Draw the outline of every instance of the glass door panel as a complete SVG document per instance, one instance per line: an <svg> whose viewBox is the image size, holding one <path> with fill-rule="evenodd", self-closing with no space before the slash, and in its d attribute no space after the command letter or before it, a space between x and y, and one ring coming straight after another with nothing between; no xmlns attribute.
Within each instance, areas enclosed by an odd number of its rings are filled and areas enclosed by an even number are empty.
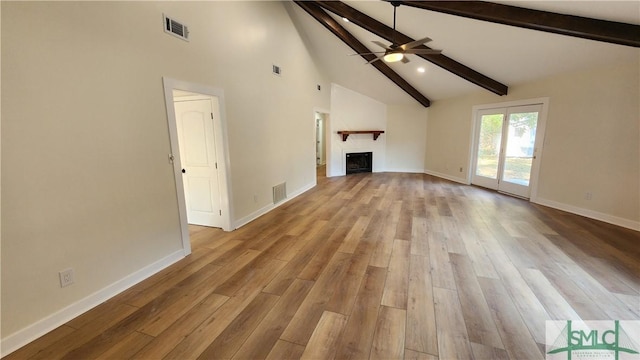
<svg viewBox="0 0 640 360"><path fill-rule="evenodd" d="M504 114L490 114L481 116L479 142L476 169L476 175L497 179L502 135L502 130Z"/></svg>
<svg viewBox="0 0 640 360"><path fill-rule="evenodd" d="M476 155L472 183L497 190L500 172L500 160L503 138L503 133L504 121L506 117L506 109L492 109L480 111L478 117L476 131L477 146L475 150Z"/></svg>
<svg viewBox="0 0 640 360"><path fill-rule="evenodd" d="M504 152L503 168L499 185L498 190L506 192L527 198L529 197L529 190L531 170L534 158L534 149L539 111L539 106L528 106L509 109L506 127L506 140Z"/></svg>

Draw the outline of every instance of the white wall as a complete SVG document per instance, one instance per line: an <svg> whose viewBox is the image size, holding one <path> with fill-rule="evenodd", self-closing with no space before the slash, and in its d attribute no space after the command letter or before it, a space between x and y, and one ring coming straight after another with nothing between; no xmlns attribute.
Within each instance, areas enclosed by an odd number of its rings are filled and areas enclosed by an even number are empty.
<svg viewBox="0 0 640 360"><path fill-rule="evenodd" d="M389 105L387 108L388 119L387 123L386 160L386 171L393 172L399 172L424 173L426 141L426 134L428 114L428 109L417 103L413 105Z"/></svg>
<svg viewBox="0 0 640 360"><path fill-rule="evenodd" d="M84 299L149 267L181 253L177 200L171 165L167 158L170 148L161 77L165 76L223 89L225 93L235 219L247 216L271 203L271 186L286 181L290 193L315 185L314 107L329 108L329 92L316 90L317 83L328 89L280 2L4 2L2 6L2 139L2 265L1 329L3 345L14 345L48 326L55 326L56 314ZM191 42L185 42L162 32L162 12L186 23L191 29ZM76 270L76 284L60 289L57 271L70 267ZM282 77L271 75L272 63L282 66Z"/></svg>
<svg viewBox="0 0 640 360"><path fill-rule="evenodd" d="M543 155L540 171L537 202L547 205L632 228L640 229L640 59L629 63L611 64L607 67L565 74L524 85L511 87L508 96L497 97L482 91L468 96L435 102L430 109L427 130L426 171L465 181L465 177L458 172L458 166L468 166L471 126L471 107L476 105L549 96L550 101ZM587 192L594 194L591 200L584 199Z"/></svg>
<svg viewBox="0 0 640 360"><path fill-rule="evenodd" d="M424 172L425 156L425 146L428 109L419 104L403 105L387 105L359 93L336 84L332 84L331 99L331 119L328 131L330 152L327 169L329 176L338 176L345 175L344 160L345 153L349 152L374 151L373 172L379 171L420 173ZM371 134L362 134L350 135L345 143L336 132L341 130L385 130L384 134L374 141Z"/></svg>
<svg viewBox="0 0 640 360"><path fill-rule="evenodd" d="M329 155L327 162L327 177L345 175L344 155L349 152L373 152L373 172L381 172L385 170L386 156L386 133L381 135L374 142L372 134L361 134L349 135L348 139L343 142L341 137L336 131L347 130L387 130L387 108L385 104L336 84L331 85L331 117L327 131L329 135L328 139Z"/></svg>

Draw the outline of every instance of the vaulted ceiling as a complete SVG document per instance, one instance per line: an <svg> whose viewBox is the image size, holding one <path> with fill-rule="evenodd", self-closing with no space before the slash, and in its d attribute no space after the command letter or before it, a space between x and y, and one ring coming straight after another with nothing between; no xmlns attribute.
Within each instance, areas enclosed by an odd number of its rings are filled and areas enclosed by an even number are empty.
<svg viewBox="0 0 640 360"><path fill-rule="evenodd" d="M391 44L393 37L393 6L387 1L296 1L285 6L320 68L336 83L389 104L403 104L417 102L428 107L431 101L453 97L480 90L492 93L497 97L508 94L509 88L561 73L605 66L610 66L636 60L640 57L640 1L502 1L498 3L455 1L405 1L397 8L396 43L402 43L426 37L433 39L426 46L443 51L437 55L409 55L410 63L386 63L380 60L366 65L375 55L358 56L353 54L381 50L373 41Z"/></svg>

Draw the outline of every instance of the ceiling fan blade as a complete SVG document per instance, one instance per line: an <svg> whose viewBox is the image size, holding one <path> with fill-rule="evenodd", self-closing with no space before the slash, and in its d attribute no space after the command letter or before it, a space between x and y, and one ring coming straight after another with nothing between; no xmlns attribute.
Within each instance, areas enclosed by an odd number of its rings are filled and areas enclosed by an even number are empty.
<svg viewBox="0 0 640 360"><path fill-rule="evenodd" d="M440 54L442 50L430 49L410 49L403 52L406 54L416 54L429 55L433 55Z"/></svg>
<svg viewBox="0 0 640 360"><path fill-rule="evenodd" d="M381 56L380 56L366 63L366 64L370 64L376 61L380 60L385 56L383 55Z"/></svg>
<svg viewBox="0 0 640 360"><path fill-rule="evenodd" d="M391 50L391 48L384 44L378 41L371 41L375 44L387 50Z"/></svg>
<svg viewBox="0 0 640 360"><path fill-rule="evenodd" d="M366 55L370 55L383 54L387 52L385 51L381 51L377 52L373 52L363 53L349 54L349 56Z"/></svg>
<svg viewBox="0 0 640 360"><path fill-rule="evenodd" d="M415 47L431 41L433 40L425 36L425 38L413 41L399 46L402 50L406 50L411 49Z"/></svg>

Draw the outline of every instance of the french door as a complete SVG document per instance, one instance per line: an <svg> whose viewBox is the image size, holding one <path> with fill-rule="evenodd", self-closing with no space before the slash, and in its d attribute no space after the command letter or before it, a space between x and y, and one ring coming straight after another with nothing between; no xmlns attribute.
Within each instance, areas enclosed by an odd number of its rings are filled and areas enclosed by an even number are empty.
<svg viewBox="0 0 640 360"><path fill-rule="evenodd" d="M529 199L531 192L531 175L541 143L541 138L537 141L539 119L542 109L542 104L478 110L476 114L476 144L472 183L481 186Z"/></svg>

